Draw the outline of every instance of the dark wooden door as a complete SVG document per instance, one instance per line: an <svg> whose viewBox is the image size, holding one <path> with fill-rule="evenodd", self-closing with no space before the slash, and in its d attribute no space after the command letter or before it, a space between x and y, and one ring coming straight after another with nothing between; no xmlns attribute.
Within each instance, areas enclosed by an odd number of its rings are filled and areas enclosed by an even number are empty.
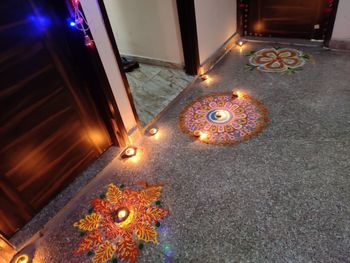
<svg viewBox="0 0 350 263"><path fill-rule="evenodd" d="M252 36L277 37L311 39L324 39L329 22L330 14L334 1L330 0L240 0L241 11L243 11L242 20L244 27L243 31L245 35Z"/></svg>
<svg viewBox="0 0 350 263"><path fill-rule="evenodd" d="M8 238L25 223L82 170L105 151L112 143L100 110L96 105L96 94L101 93L93 81L93 71L89 70L89 62L86 58L86 48L79 37L72 47L72 39L69 35L81 36L79 31L68 33L65 19L57 14L57 7L62 8L64 1L48 1L13 0L0 2L0 71L1 75L0 98L0 232ZM54 7L54 2L61 3Z"/></svg>

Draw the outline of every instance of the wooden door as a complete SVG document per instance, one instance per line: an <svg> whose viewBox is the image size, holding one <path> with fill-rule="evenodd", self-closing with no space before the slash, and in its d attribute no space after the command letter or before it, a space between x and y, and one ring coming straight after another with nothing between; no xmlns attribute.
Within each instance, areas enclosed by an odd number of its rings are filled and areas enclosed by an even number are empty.
<svg viewBox="0 0 350 263"><path fill-rule="evenodd" d="M242 19L244 35L253 36L276 37L311 39L325 39L328 28L331 23L331 15L334 4L334 0L247 0L239 0L242 13Z"/></svg>
<svg viewBox="0 0 350 263"><path fill-rule="evenodd" d="M83 169L99 156L113 143L102 117L101 109L96 107L96 98L100 93L98 81L94 81L94 72L90 67L87 50L79 37L72 42L71 36L82 36L79 31L67 31L66 14L57 14L63 10L65 1L52 1L13 0L0 2L0 74L0 188L0 231L5 237L9 237L23 225Z"/></svg>

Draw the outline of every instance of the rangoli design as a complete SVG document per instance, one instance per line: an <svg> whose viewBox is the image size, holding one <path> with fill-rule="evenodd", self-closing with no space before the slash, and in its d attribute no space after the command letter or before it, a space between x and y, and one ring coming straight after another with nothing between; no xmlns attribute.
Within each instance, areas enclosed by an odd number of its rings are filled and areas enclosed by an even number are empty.
<svg viewBox="0 0 350 263"><path fill-rule="evenodd" d="M180 126L183 132L191 136L196 137L200 133L199 137L202 142L210 144L234 144L248 139L262 131L268 121L267 110L263 104L249 95L242 95L238 97L227 94L214 94L199 98L186 107L180 114Z"/></svg>
<svg viewBox="0 0 350 263"><path fill-rule="evenodd" d="M86 252L92 259L92 263L113 262L120 260L124 262L135 262L141 248L143 247L143 242L152 242L157 245L157 233L156 228L160 225L159 221L165 217L169 212L160 206L158 199L163 187L159 185L149 186L145 186L140 190L134 190L127 188L118 187L113 184L109 184L106 194L92 200L91 203L91 208L88 215L73 224L82 231L82 238L74 252L78 254Z"/></svg>
<svg viewBox="0 0 350 263"><path fill-rule="evenodd" d="M290 48L282 48L277 47L273 48L265 48L261 50L257 51L252 51L249 56L249 64L247 64L247 68L251 70L255 69L265 72L278 72L294 73L302 67L310 57L306 54L298 50Z"/></svg>

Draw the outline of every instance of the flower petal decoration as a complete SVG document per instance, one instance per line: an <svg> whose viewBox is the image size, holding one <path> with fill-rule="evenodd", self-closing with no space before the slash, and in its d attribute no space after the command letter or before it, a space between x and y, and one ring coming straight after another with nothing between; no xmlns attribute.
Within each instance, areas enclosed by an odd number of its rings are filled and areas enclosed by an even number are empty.
<svg viewBox="0 0 350 263"><path fill-rule="evenodd" d="M295 70L302 67L306 62L309 56L298 50L290 48L265 48L256 52L251 52L249 56L249 62L248 67L251 69L257 68L259 70L265 72L295 72Z"/></svg>
<svg viewBox="0 0 350 263"><path fill-rule="evenodd" d="M78 248L73 252L79 254L87 251L94 255L91 262L98 263L106 262L112 259L118 259L125 262L135 262L139 253L139 241L150 243L158 244L156 226L159 226L159 221L163 219L169 214L168 210L160 207L158 199L162 190L162 185L157 185L149 186L146 184L140 189L120 188L113 184L108 184L106 194L92 200L90 203L92 207L88 210L92 213L72 225L84 231L89 231L78 244Z"/></svg>
<svg viewBox="0 0 350 263"><path fill-rule="evenodd" d="M101 219L101 215L99 214L93 213L90 215L86 215L84 219L80 219L78 222L74 223L74 226L79 228L79 229L87 231L91 231L97 228L98 228L99 222Z"/></svg>
<svg viewBox="0 0 350 263"><path fill-rule="evenodd" d="M78 245L78 249L74 251L77 254L88 251L89 250L92 248L96 248L103 240L98 230L94 230L96 231L90 232L85 236L83 238L79 244Z"/></svg>
<svg viewBox="0 0 350 263"><path fill-rule="evenodd" d="M113 184L111 184L108 186L108 190L106 194L106 197L109 202L114 203L118 202L122 196L122 192L121 191L118 187Z"/></svg>
<svg viewBox="0 0 350 263"><path fill-rule="evenodd" d="M107 261L108 260L112 259L113 255L116 250L115 246L109 241L105 241L104 243L100 244L98 248L95 251L95 255L92 260L93 262L94 263L103 263Z"/></svg>
<svg viewBox="0 0 350 263"><path fill-rule="evenodd" d="M148 224L141 224L143 225L138 225L136 230L135 232L139 240L143 240L146 242L152 242L156 244L158 244L157 237L157 233L155 230L155 226L152 226Z"/></svg>

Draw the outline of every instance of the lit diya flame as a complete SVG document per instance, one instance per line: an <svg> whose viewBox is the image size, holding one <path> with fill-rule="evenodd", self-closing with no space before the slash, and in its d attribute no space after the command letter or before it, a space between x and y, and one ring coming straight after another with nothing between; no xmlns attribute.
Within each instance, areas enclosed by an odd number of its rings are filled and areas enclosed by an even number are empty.
<svg viewBox="0 0 350 263"><path fill-rule="evenodd" d="M219 119L223 117L224 113L224 112L220 110L215 113L215 117Z"/></svg>
<svg viewBox="0 0 350 263"><path fill-rule="evenodd" d="M207 75L202 75L201 78L204 82L205 81L209 79L209 76Z"/></svg>
<svg viewBox="0 0 350 263"><path fill-rule="evenodd" d="M27 263L29 259L29 257L28 256L24 254L24 255L19 256L16 260L15 263Z"/></svg>
<svg viewBox="0 0 350 263"><path fill-rule="evenodd" d="M149 130L149 134L152 136L154 136L156 133L157 135L158 129L156 128L152 128Z"/></svg>
<svg viewBox="0 0 350 263"><path fill-rule="evenodd" d="M134 146L128 146L128 148L127 148L122 152L121 157L124 158L129 158L135 156L136 156L137 150L138 149Z"/></svg>
<svg viewBox="0 0 350 263"><path fill-rule="evenodd" d="M201 140L206 140L208 138L208 134L204 132L197 130L196 129L193 133L194 136L199 138Z"/></svg>
<svg viewBox="0 0 350 263"><path fill-rule="evenodd" d="M126 149L125 153L127 156L131 156L130 157L135 155L136 153L136 149L131 147L127 149Z"/></svg>
<svg viewBox="0 0 350 263"><path fill-rule="evenodd" d="M238 91L233 90L232 95L233 98L242 98L244 94L242 93L244 92Z"/></svg>
<svg viewBox="0 0 350 263"><path fill-rule="evenodd" d="M119 208L116 213L116 216L115 221L118 223L124 222L128 217L130 213L130 210L128 208L122 207L124 208Z"/></svg>

